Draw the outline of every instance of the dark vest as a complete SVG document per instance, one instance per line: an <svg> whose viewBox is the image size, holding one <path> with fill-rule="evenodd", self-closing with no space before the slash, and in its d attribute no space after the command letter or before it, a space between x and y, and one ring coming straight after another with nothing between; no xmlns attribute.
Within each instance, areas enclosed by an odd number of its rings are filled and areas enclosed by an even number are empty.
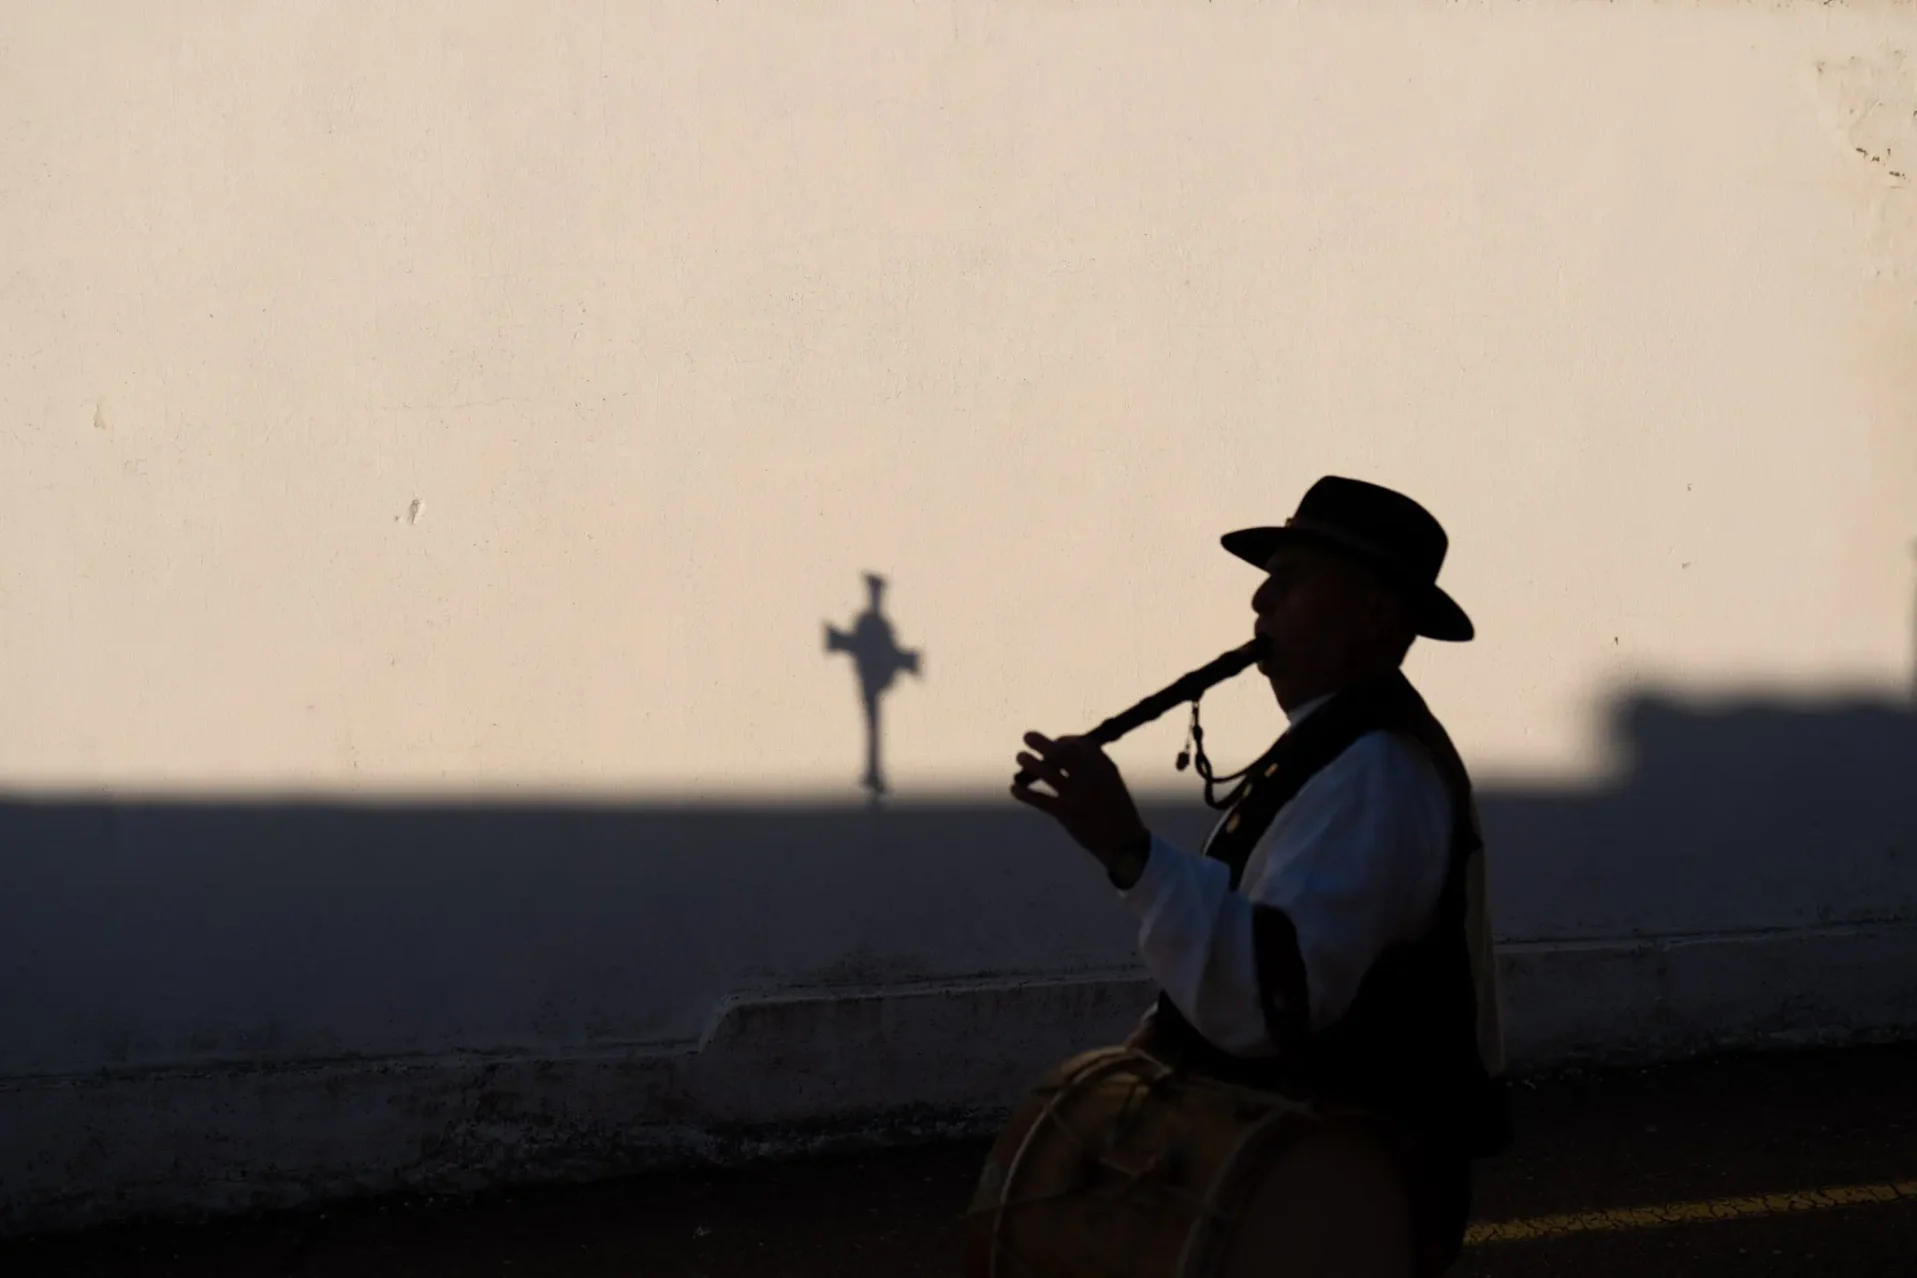
<svg viewBox="0 0 1917 1278"><path fill-rule="evenodd" d="M1277 1058L1232 1056L1205 1041L1162 993L1152 1015L1145 1046L1192 1069L1255 1087L1354 1102L1385 1112L1407 1125L1440 1153L1478 1158L1502 1151L1511 1139L1504 1080L1490 1076L1479 1053L1477 995L1467 934L1467 864L1482 848L1470 779L1449 738L1408 680L1398 672L1342 691L1284 736L1248 770L1248 780L1204 851L1229 866L1235 890L1251 852L1279 811L1318 772L1370 731L1405 733L1427 749L1448 789L1454 816L1448 871L1433 924L1424 936L1383 952L1364 977L1351 1007L1334 1024L1312 1032L1304 968L1292 922L1281 909L1254 905L1253 936L1263 1008L1271 1036L1281 1049Z"/></svg>

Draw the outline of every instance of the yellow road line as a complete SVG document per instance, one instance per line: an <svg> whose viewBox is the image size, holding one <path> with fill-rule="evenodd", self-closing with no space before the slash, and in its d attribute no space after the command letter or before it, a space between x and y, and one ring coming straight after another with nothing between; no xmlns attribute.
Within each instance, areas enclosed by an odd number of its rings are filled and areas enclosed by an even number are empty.
<svg viewBox="0 0 1917 1278"><path fill-rule="evenodd" d="M1917 1179L1879 1184L1842 1187L1644 1207L1552 1215L1512 1221L1474 1224L1467 1230L1466 1245L1540 1239L1577 1233L1651 1228L1909 1200L1917 1201Z"/></svg>

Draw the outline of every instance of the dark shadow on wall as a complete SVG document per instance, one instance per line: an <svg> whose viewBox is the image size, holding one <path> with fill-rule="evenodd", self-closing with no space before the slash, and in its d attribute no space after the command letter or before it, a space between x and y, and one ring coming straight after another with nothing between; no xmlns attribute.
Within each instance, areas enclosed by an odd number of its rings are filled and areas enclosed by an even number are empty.
<svg viewBox="0 0 1917 1278"><path fill-rule="evenodd" d="M1616 782L1579 792L1492 786L1485 795L1486 834L1495 856L1505 935L1559 938L1724 932L1853 924L1890 919L1917 921L1917 714L1900 702L1868 698L1815 702L1745 697L1704 702L1640 693L1613 704L1609 733L1619 758Z"/></svg>
<svg viewBox="0 0 1917 1278"><path fill-rule="evenodd" d="M96 798L0 800L0 1077L221 1059L292 1059L473 1050L546 1051L695 1040L717 1002L738 991L1116 970L1133 964L1133 923L1088 860L1041 817L998 795L906 802L876 811L856 804L263 803ZM1614 718L1626 764L1616 783L1582 791L1483 786L1497 930L1512 941L1734 933L1917 920L1917 715L1882 701L1798 706L1754 698L1706 709L1648 695L1621 702ZM1189 793L1143 803L1154 825L1191 847L1213 816Z"/></svg>
<svg viewBox="0 0 1917 1278"><path fill-rule="evenodd" d="M882 737L880 717L880 698L891 688L900 672L921 676L919 651L899 648L892 623L883 613L883 596L887 581L881 576L868 572L864 577L868 593L867 608L856 617L849 631L841 631L827 623L825 630L826 653L847 653L852 657L858 682L866 732L866 765L860 784L868 793L870 804L877 805L887 790L882 763Z"/></svg>

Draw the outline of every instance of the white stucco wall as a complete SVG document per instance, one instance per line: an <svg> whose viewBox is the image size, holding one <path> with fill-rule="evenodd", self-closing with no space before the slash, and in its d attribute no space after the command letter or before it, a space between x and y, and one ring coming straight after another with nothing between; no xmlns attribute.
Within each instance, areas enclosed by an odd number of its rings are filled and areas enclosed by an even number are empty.
<svg viewBox="0 0 1917 1278"><path fill-rule="evenodd" d="M1118 5L17 5L0 44L0 1078L0 1225L10 1228L386 1187L605 1170L653 1157L991 1114L1050 1062L1121 1029L1143 998L1126 920L1080 855L1002 793L1021 730L1083 728L1246 637L1253 576L1215 544L1224 529L1282 518L1318 474L1351 473L1411 490L1452 530L1446 582L1480 624L1477 644L1417 649L1411 666L1483 787L1514 1062L1908 1030L1917 1023L1917 727L1910 712L1917 573L1917 18L1899 4L1169 4ZM887 576L886 612L925 664L884 699L888 808L861 804L862 725L849 662L821 642L864 604L863 572ZM1200 835L1176 714L1113 750L1169 829ZM1208 745L1230 768L1277 730L1269 695L1242 680L1207 697Z"/></svg>

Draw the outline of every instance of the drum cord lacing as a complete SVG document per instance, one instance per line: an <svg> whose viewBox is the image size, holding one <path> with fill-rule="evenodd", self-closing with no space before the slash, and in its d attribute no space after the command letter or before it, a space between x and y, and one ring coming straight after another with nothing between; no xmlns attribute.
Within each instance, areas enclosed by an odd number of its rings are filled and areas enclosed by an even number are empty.
<svg viewBox="0 0 1917 1278"><path fill-rule="evenodd" d="M1040 1121L1048 1120L1091 1165L1118 1174L1123 1182L1102 1192L1109 1194L1123 1194L1145 1186L1158 1195L1192 1208L1199 1217L1214 1220L1231 1220L1230 1214L1220 1209L1205 1195L1161 1183L1146 1184L1169 1167L1169 1159L1157 1153L1141 1166L1127 1165L1090 1146L1081 1134L1065 1121L1049 1103L1040 1114ZM1084 1186L1073 1185L1047 1192L1006 1199L984 1211L998 1211L1056 1200L1085 1192ZM1152 1084L1134 1084L1134 1092L1149 1090Z"/></svg>
<svg viewBox="0 0 1917 1278"><path fill-rule="evenodd" d="M1174 1202L1192 1214L1196 1221L1231 1223L1236 1217L1221 1208L1213 1194L1193 1192L1158 1181L1170 1161L1156 1154L1141 1167L1126 1166L1091 1148L1084 1137L1059 1113L1060 1102L1073 1085L1117 1066L1125 1053L1113 1052L1098 1064L1072 1078L1037 1090L1045 1101L1004 1173L1004 1193L1010 1193L1035 1131L1049 1122L1089 1164L1122 1176L1122 1184L1099 1191L1100 1197L1117 1197L1145 1186L1151 1198ZM1002 1197L997 1203L969 1208L966 1216L987 1216L1000 1220L1012 1208L1059 1200L1088 1192L1079 1184L1021 1197ZM1019 1255L1006 1237L1001 1224L992 1228L991 1273L1009 1276L1016 1272L1040 1275L1046 1272ZM1133 1078L1120 1115L1122 1122L1136 1122L1140 1101L1177 1076L1175 1071L1154 1060L1161 1068L1146 1080Z"/></svg>

